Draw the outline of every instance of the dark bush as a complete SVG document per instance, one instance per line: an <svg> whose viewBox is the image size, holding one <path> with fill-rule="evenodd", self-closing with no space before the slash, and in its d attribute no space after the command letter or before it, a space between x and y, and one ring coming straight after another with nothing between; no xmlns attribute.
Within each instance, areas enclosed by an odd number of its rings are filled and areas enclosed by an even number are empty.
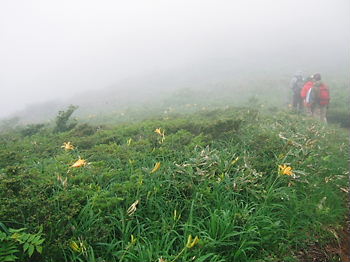
<svg viewBox="0 0 350 262"><path fill-rule="evenodd" d="M20 132L24 137L27 136L31 136L39 132L40 132L40 131L44 126L44 124L30 124L20 131Z"/></svg>
<svg viewBox="0 0 350 262"><path fill-rule="evenodd" d="M328 121L331 123L337 123L341 125L341 126L345 128L349 128L350 126L350 116L349 112L345 111L335 110L330 110L328 113Z"/></svg>
<svg viewBox="0 0 350 262"><path fill-rule="evenodd" d="M86 123L82 124L80 124L75 127L72 131L72 135L80 137L86 136L90 136L94 134L95 134L98 129L98 127L90 125Z"/></svg>
<svg viewBox="0 0 350 262"><path fill-rule="evenodd" d="M54 129L54 131L55 133L68 131L74 128L77 124L76 120L70 121L69 120L69 119L74 112L78 107L76 106L70 105L66 111L59 111L57 116L56 119L56 125Z"/></svg>

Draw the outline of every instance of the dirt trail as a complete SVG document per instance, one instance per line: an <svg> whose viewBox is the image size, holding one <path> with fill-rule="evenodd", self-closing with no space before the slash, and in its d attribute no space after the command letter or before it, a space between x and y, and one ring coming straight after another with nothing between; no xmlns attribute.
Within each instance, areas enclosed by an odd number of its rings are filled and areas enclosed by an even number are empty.
<svg viewBox="0 0 350 262"><path fill-rule="evenodd" d="M302 262L330 262L328 261L350 262L350 213L349 213L346 221L343 228L334 233L338 236L339 241L335 241L323 247L316 243L314 245L310 246L306 249L299 252L299 261Z"/></svg>
<svg viewBox="0 0 350 262"><path fill-rule="evenodd" d="M342 239L341 244L340 257L342 262L350 262L350 221L348 221L346 226L342 233L341 238Z"/></svg>
<svg viewBox="0 0 350 262"><path fill-rule="evenodd" d="M338 231L337 234L341 242L335 241L323 247L315 243L314 245L310 246L306 249L299 252L299 262L327 262L334 261L345 262L350 262L350 221L348 221L342 230Z"/></svg>

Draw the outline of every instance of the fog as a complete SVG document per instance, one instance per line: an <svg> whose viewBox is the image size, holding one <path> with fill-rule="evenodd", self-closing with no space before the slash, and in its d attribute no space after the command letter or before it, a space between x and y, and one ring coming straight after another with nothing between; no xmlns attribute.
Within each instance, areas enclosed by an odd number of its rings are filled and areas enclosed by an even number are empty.
<svg viewBox="0 0 350 262"><path fill-rule="evenodd" d="M187 81L203 83L207 80L223 78L234 72L262 72L276 74L292 75L297 68L306 71L349 70L350 26L350 1L346 0L226 0L175 0L123 1L55 0L1 0L0 5L0 117L5 117L36 103L68 100L75 96L82 97L90 93L95 94L110 86L117 90L129 81L138 81L137 87L141 89L150 87L141 85L144 79L153 79L157 89L180 86ZM159 75L161 82L155 81Z"/></svg>

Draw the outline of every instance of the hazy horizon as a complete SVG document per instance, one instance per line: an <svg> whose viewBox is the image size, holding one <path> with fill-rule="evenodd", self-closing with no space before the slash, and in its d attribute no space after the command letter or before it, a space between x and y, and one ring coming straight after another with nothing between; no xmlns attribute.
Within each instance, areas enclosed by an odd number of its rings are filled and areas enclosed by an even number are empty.
<svg viewBox="0 0 350 262"><path fill-rule="evenodd" d="M178 75L196 81L203 75L203 81L211 77L218 78L240 70L289 73L293 74L296 69L311 71L342 69L346 71L349 67L350 21L350 2L346 0L276 1L269 0L211 1L207 0L185 1L81 1L46 1L42 0L22 1L0 1L0 88L2 100L0 107L0 117L5 117L32 104L68 99L77 94L101 89L110 86L119 88L121 82L130 79L144 79L170 75L169 81Z"/></svg>

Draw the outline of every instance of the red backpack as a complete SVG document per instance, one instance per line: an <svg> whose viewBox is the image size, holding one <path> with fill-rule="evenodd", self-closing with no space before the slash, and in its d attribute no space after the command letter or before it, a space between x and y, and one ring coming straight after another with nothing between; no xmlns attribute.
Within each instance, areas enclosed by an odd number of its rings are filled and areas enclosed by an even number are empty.
<svg viewBox="0 0 350 262"><path fill-rule="evenodd" d="M328 105L330 100L330 96L328 87L322 83L320 85L316 86L313 87L315 94L315 102L316 102L320 105Z"/></svg>

